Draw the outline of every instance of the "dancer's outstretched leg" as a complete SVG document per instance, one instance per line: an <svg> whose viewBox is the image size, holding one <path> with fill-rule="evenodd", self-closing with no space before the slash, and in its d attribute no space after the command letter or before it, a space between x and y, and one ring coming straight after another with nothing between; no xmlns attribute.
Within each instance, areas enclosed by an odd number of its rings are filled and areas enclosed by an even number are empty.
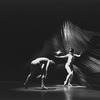
<svg viewBox="0 0 100 100"><path fill-rule="evenodd" d="M30 73L27 77L25 83L24 84L25 88L28 88L27 83L32 74Z"/></svg>
<svg viewBox="0 0 100 100"><path fill-rule="evenodd" d="M72 72L69 65L67 64L66 63L65 68L68 73L67 77L66 75L66 80L64 82L64 86L66 86L68 84L69 78L72 73Z"/></svg>

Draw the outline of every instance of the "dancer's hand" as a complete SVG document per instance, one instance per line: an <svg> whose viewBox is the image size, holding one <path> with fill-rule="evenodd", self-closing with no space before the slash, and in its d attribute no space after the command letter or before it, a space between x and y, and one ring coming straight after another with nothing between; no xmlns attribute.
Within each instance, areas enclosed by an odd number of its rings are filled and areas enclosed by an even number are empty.
<svg viewBox="0 0 100 100"><path fill-rule="evenodd" d="M58 55L62 53L61 50L57 50L59 51L55 52L57 56Z"/></svg>

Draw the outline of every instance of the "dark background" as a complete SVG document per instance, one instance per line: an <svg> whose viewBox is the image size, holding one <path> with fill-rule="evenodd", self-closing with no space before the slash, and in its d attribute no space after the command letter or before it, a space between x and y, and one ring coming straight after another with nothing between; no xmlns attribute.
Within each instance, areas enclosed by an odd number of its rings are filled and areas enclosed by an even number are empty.
<svg viewBox="0 0 100 100"><path fill-rule="evenodd" d="M83 29L91 31L100 32L100 4L99 0L50 0L1 0L0 3L0 81L22 81L26 78L24 74L25 74L25 72L23 66L30 62L32 58L37 51L37 50L41 49L45 41L58 32L60 32L60 30L62 26L65 21L69 20L74 24L78 26Z"/></svg>

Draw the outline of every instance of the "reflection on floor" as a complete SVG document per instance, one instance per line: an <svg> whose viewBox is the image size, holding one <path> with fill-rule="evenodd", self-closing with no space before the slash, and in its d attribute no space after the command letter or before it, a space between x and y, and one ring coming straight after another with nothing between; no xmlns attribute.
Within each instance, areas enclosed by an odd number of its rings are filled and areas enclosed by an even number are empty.
<svg viewBox="0 0 100 100"><path fill-rule="evenodd" d="M11 84L6 83L4 84L0 84L0 100L100 100L100 91L96 90L88 89L86 87L80 86L65 87L65 89L62 85L58 85L48 86L48 90L41 89L39 86L35 87L30 87L27 89L25 89L23 85L20 83L11 83Z"/></svg>

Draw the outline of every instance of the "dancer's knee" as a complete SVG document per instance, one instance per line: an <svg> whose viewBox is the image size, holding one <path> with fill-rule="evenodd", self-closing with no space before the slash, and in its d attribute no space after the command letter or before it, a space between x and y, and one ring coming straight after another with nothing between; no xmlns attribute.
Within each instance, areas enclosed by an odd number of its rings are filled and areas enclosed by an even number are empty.
<svg viewBox="0 0 100 100"><path fill-rule="evenodd" d="M72 71L68 73L70 75L68 76L73 75L73 71Z"/></svg>

